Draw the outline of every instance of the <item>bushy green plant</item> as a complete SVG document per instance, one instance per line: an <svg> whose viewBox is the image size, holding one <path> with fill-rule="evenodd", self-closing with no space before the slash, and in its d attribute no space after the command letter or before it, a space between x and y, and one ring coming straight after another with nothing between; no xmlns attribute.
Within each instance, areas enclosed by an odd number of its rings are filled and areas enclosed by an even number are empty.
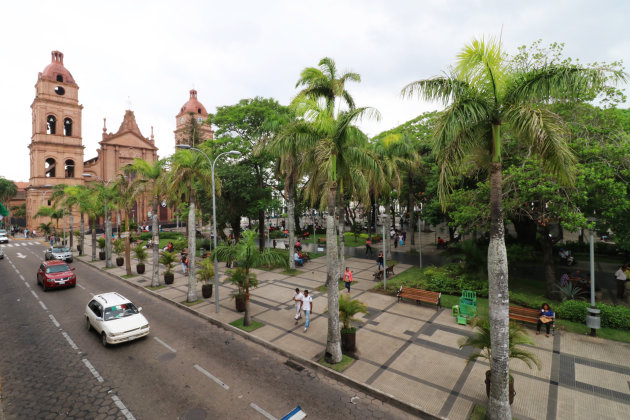
<svg viewBox="0 0 630 420"><path fill-rule="evenodd" d="M600 310L601 322L601 326L618 329L630 330L630 308L619 305L618 306L601 303L595 305ZM575 322L582 323L586 323L587 309L590 306L588 302L582 301L567 300L554 309L560 320L564 319Z"/></svg>
<svg viewBox="0 0 630 420"><path fill-rule="evenodd" d="M171 252L164 251L160 253L159 262L160 263L164 265L166 269L166 273L171 274L172 272L173 265L177 260L177 256L175 253Z"/></svg>
<svg viewBox="0 0 630 420"><path fill-rule="evenodd" d="M237 292L231 297L241 296L245 296L247 275L246 269L242 267L238 267L231 270L226 271L227 276L223 283L229 282L237 287ZM253 272L249 272L249 288L256 288L258 285L258 280L256 276Z"/></svg>
<svg viewBox="0 0 630 420"><path fill-rule="evenodd" d="M148 257L146 249L142 244L140 244L133 248L134 255L136 259L137 259L139 264L144 264Z"/></svg>
<svg viewBox="0 0 630 420"><path fill-rule="evenodd" d="M555 311L559 319L572 321L582 323L586 323L586 316L587 312L586 308L590 306L587 302L583 301L567 300L555 308L551 309Z"/></svg>
<svg viewBox="0 0 630 420"><path fill-rule="evenodd" d="M118 257L122 257L125 251L125 244L123 239L119 238L115 240L114 239L113 247L114 251Z"/></svg>
<svg viewBox="0 0 630 420"><path fill-rule="evenodd" d="M339 294L339 317L343 325L342 332L347 333L351 333L357 330L352 325L352 321L356 321L363 322L353 316L359 313L369 314L366 305L357 299L352 299L343 294Z"/></svg>
<svg viewBox="0 0 630 420"><path fill-rule="evenodd" d="M532 246L519 244L520 243L513 243L506 246L507 255L509 264L523 263L528 262L537 261L537 258L534 252L534 248Z"/></svg>
<svg viewBox="0 0 630 420"><path fill-rule="evenodd" d="M196 272L198 281L206 284L210 284L210 280L214 277L214 268L213 259L208 258L197 261L198 268Z"/></svg>
<svg viewBox="0 0 630 420"><path fill-rule="evenodd" d="M464 272L462 264L452 263L441 267L429 266L423 270L423 274L426 278L426 289L443 293L456 295L460 294L462 290L468 290L475 291L478 296L487 296L488 292L487 280L480 279L475 273L468 273Z"/></svg>
<svg viewBox="0 0 630 420"><path fill-rule="evenodd" d="M104 251L106 245L106 241L105 238L99 237L98 239L97 237L97 242L99 249L101 252Z"/></svg>
<svg viewBox="0 0 630 420"><path fill-rule="evenodd" d="M203 239L197 242L197 248L202 248L206 250L210 250L211 246L211 242L210 239Z"/></svg>
<svg viewBox="0 0 630 420"><path fill-rule="evenodd" d="M173 243L173 247L174 251L179 252L180 252L186 248L187 248L188 244L187 239L186 239L182 237L182 238L172 241Z"/></svg>
<svg viewBox="0 0 630 420"><path fill-rule="evenodd" d="M283 238L284 233L280 230L274 230L269 232L269 238L272 239L276 239Z"/></svg>

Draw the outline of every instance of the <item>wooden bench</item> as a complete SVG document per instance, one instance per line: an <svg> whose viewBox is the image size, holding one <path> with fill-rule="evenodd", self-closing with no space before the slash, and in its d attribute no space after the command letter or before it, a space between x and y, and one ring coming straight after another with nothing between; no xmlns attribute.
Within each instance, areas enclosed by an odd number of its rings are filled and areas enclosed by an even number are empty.
<svg viewBox="0 0 630 420"><path fill-rule="evenodd" d="M395 275L394 270L395 264L392 264L386 268L386 272L387 276L391 276Z"/></svg>
<svg viewBox="0 0 630 420"><path fill-rule="evenodd" d="M436 304L436 310L439 310L440 307L441 293L419 289L401 286L397 294L398 302L399 302L404 298L412 299L416 301L416 303L425 302L429 303Z"/></svg>
<svg viewBox="0 0 630 420"><path fill-rule="evenodd" d="M509 319L538 325L537 324L540 317L540 309L528 308L510 305L509 308ZM551 329L553 335L555 335L555 317L552 322Z"/></svg>

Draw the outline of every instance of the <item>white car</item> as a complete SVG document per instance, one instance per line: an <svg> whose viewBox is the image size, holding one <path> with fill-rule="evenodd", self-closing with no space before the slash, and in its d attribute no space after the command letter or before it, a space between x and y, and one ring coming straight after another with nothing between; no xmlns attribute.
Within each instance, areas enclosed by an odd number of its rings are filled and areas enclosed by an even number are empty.
<svg viewBox="0 0 630 420"><path fill-rule="evenodd" d="M114 292L94 295L87 305L85 310L86 320L88 331L95 330L101 337L103 346L110 344L116 344L137 339L148 335L150 330L149 324L146 318L140 313L142 309L141 307L137 308L133 303L118 293Z"/></svg>
<svg viewBox="0 0 630 420"><path fill-rule="evenodd" d="M6 233L0 233L0 243L8 243L9 241L8 237Z"/></svg>

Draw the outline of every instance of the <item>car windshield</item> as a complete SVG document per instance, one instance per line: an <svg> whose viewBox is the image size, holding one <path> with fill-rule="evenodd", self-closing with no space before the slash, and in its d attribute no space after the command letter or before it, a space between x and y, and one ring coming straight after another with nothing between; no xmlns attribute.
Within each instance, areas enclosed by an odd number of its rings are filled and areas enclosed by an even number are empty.
<svg viewBox="0 0 630 420"><path fill-rule="evenodd" d="M50 266L46 268L46 273L48 274L52 274L70 271L70 268L65 264L59 264L61 265L56 265Z"/></svg>
<svg viewBox="0 0 630 420"><path fill-rule="evenodd" d="M62 253L69 252L69 248L65 247L54 247L53 249L52 247L52 252L55 253Z"/></svg>
<svg viewBox="0 0 630 420"><path fill-rule="evenodd" d="M139 313L135 305L129 302L129 303L119 305L105 308L104 319L106 321L121 318Z"/></svg>

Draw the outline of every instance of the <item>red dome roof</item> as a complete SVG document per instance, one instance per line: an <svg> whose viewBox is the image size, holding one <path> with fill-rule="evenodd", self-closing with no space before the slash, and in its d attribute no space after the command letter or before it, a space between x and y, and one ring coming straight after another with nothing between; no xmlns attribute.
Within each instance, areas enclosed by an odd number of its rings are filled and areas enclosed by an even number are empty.
<svg viewBox="0 0 630 420"><path fill-rule="evenodd" d="M51 80L74 84L76 83L71 74L63 65L63 53L56 51L51 52L52 57L51 64L48 65L41 74L41 77Z"/></svg>
<svg viewBox="0 0 630 420"><path fill-rule="evenodd" d="M193 89L190 92L190 98L182 107L180 111L179 115L186 113L200 114L204 117L208 115L208 114L204 106L198 101L197 96L197 91Z"/></svg>

